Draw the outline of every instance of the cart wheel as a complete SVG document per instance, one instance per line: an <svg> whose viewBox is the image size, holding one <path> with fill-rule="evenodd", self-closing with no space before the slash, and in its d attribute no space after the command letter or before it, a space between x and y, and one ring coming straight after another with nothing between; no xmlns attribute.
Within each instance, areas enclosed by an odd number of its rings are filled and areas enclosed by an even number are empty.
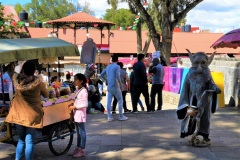
<svg viewBox="0 0 240 160"><path fill-rule="evenodd" d="M49 147L51 151L54 155L59 156L67 153L69 150L72 144L73 138L73 134L72 134L68 136L64 136L68 134L69 134L74 131L73 130L69 123L65 122L55 124L49 133L49 141L50 139L49 143L48 141Z"/></svg>

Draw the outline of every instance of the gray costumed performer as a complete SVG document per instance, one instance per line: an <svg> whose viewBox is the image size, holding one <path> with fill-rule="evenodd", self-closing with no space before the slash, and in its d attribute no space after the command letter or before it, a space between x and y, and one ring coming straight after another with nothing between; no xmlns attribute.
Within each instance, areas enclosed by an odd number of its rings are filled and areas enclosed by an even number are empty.
<svg viewBox="0 0 240 160"><path fill-rule="evenodd" d="M191 139L188 144L194 146L205 147L211 144L209 137L210 129L210 115L216 111L218 105L217 94L221 94L221 90L217 87L212 78L210 71L208 67L212 61L214 56L214 52L209 58L204 52L199 52L193 55L188 49L189 55L192 65L192 66L189 70L188 74L186 76L180 98L177 111L177 116L179 120L182 120L181 129L181 138L184 138L190 135L193 135ZM204 138L201 140L200 135Z"/></svg>

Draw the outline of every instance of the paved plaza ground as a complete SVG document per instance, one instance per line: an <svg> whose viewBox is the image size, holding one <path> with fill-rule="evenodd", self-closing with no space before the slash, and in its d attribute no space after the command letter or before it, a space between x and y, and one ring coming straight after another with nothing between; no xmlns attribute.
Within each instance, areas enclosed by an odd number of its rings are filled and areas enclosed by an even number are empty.
<svg viewBox="0 0 240 160"><path fill-rule="evenodd" d="M118 114L114 115L115 121L111 122L107 122L107 116L104 114L92 114L88 115L86 124L87 140L86 148L87 156L80 159L85 160L96 160L100 159L117 160L142 160L144 159L151 160L225 160L240 159L240 112L234 107L219 108L216 114L212 115L212 120L210 138L212 141L212 146L205 148L198 148L187 146L187 142L190 137L183 139L179 138L180 132L180 122L176 119L175 110L177 106L169 104L163 104L163 110L150 114L143 112L136 114L124 114L130 119L124 122L118 121ZM51 160L63 160L74 159L66 155L56 157L50 151L47 143L41 143L36 145L34 159ZM13 145L0 143L0 159L5 160L14 159L15 152L15 148ZM130 109L131 107L131 103L129 93L127 96L127 104ZM75 148L76 142L76 135L75 133L73 144L70 150L71 151ZM104 106L106 106L105 96L102 101Z"/></svg>

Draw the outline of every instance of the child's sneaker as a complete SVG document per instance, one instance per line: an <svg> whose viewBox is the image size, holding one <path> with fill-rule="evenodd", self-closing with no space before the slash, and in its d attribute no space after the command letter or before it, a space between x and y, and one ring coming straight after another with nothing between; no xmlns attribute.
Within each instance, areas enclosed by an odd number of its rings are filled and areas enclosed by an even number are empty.
<svg viewBox="0 0 240 160"><path fill-rule="evenodd" d="M73 156L74 158L78 158L83 157L87 154L85 154L85 150L80 150L74 155Z"/></svg>
<svg viewBox="0 0 240 160"><path fill-rule="evenodd" d="M69 154L67 155L72 156L78 153L79 152L79 148L77 147L74 151L69 153Z"/></svg>

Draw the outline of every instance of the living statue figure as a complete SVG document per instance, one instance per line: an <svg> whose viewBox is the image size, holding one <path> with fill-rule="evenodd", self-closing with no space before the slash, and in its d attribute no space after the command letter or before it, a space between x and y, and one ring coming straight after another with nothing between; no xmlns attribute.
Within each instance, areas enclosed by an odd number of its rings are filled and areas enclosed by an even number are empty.
<svg viewBox="0 0 240 160"><path fill-rule="evenodd" d="M217 98L217 94L221 94L221 90L217 87L212 78L210 71L208 67L212 61L214 56L214 52L209 58L204 52L199 52L193 55L187 48L192 65L185 79L182 91L180 96L180 100L178 105L177 114L179 120L182 120L181 129L181 138L184 138L190 135L192 135L191 139L189 140L188 145L199 147L205 147L211 145L211 140L209 139L210 127L210 115L216 111L218 104Z"/></svg>

